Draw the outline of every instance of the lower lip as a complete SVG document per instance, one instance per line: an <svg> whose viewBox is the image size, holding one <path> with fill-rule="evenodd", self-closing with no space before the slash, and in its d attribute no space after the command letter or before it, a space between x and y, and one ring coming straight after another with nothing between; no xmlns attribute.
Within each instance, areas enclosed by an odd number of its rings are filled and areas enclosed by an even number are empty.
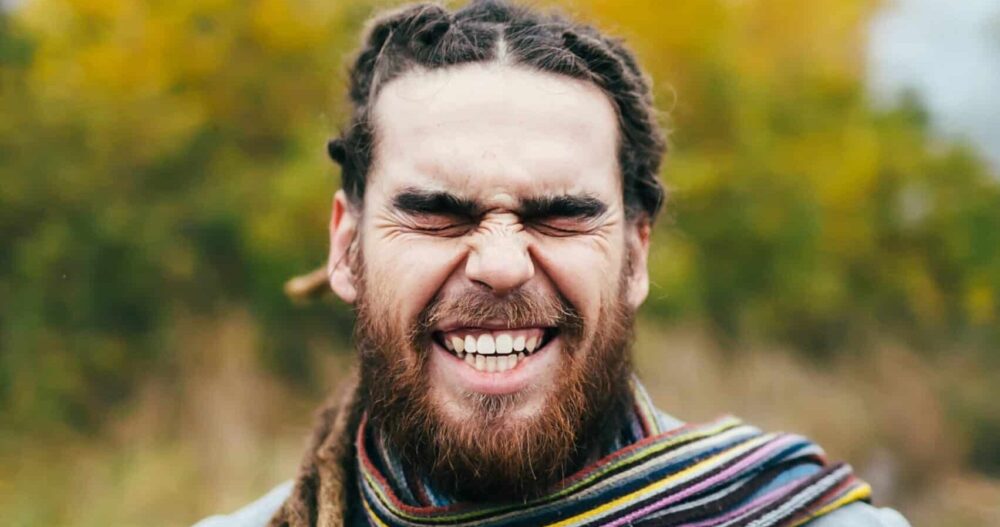
<svg viewBox="0 0 1000 527"><path fill-rule="evenodd" d="M487 372L477 370L435 342L433 344L432 363L440 367L444 378L455 382L466 391L494 395L515 393L524 390L548 373L557 371L559 356L558 349L561 342L557 335L541 349L519 360L514 368L501 372Z"/></svg>

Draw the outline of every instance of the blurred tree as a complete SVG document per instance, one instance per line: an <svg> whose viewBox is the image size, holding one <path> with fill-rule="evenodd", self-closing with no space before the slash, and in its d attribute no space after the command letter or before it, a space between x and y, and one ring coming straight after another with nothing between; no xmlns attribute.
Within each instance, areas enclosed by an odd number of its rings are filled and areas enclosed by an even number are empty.
<svg viewBox="0 0 1000 527"><path fill-rule="evenodd" d="M248 304L267 327L267 354L276 369L295 374L306 372L305 343L316 334L329 334L330 310L317 308L295 313L280 291L285 277L322 260L327 206L334 187L321 145L337 115L330 116L330 85L343 74L339 66L367 9L324 2L102 2L58 1L28 2L3 15L0 48L3 79L0 184L0 374L3 418L34 424L49 420L87 424L139 382L154 362L170 371L168 329L179 311L207 315L235 304ZM349 313L342 309L334 314L345 328Z"/></svg>
<svg viewBox="0 0 1000 527"><path fill-rule="evenodd" d="M671 221L662 223L651 264L655 283L648 308L653 315L706 316L723 337L778 338L809 354L820 355L861 347L876 333L890 331L923 348L939 347L943 340L961 339L984 350L997 345L1000 244L995 226L1000 225L1000 187L979 158L966 148L934 139L919 104L911 98L890 109L876 109L866 95L863 76L864 26L877 4L868 0L825 0L806 4L784 0L733 2L701 0L679 3L649 2L585 2L592 18L624 28L658 82L660 103L670 109L674 145L662 177L672 189Z"/></svg>

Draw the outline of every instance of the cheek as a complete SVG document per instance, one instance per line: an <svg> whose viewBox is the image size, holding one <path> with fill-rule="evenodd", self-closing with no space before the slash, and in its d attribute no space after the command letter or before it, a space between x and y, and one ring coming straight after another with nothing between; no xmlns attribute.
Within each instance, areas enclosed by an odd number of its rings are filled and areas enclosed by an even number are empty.
<svg viewBox="0 0 1000 527"><path fill-rule="evenodd" d="M616 249L622 242L618 239L553 239L536 244L535 256L539 266L552 281L561 294L567 298L580 312L593 331L593 323L600 315L601 306L617 293L618 278L623 264L621 250Z"/></svg>
<svg viewBox="0 0 1000 527"><path fill-rule="evenodd" d="M419 240L406 237L402 237L391 240L370 239L364 244L366 272L371 290L379 292L381 301L387 305L388 313L402 327L407 327L414 322L419 314L447 280L455 266L461 259L462 249L458 244Z"/></svg>

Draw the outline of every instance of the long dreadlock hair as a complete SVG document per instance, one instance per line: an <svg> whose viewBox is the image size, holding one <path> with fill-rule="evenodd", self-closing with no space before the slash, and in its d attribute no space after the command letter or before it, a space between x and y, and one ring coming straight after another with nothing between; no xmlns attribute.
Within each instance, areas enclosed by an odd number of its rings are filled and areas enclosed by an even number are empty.
<svg viewBox="0 0 1000 527"><path fill-rule="evenodd" d="M623 186L623 198L627 217L633 219L644 213L650 221L654 220L664 201L664 192L657 175L665 148L664 135L657 121L648 80L639 68L633 54L621 41L602 34L592 27L574 22L557 13L544 14L500 0L474 0L454 12L434 3L422 3L407 6L373 19L363 40L362 47L351 68L349 95L353 110L350 124L341 136L328 142L329 156L342 166L342 186L351 204L360 208L364 195L367 175L372 163L375 138L372 110L381 89L392 80L407 72L418 69L429 70L467 63L492 62L521 66L589 81L600 87L612 101L619 120L618 156Z"/></svg>

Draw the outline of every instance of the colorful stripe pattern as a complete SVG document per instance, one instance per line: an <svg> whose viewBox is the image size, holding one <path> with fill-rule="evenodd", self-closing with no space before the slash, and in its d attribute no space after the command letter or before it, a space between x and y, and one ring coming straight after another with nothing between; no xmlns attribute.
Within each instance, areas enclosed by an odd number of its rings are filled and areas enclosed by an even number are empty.
<svg viewBox="0 0 1000 527"><path fill-rule="evenodd" d="M635 382L635 413L613 452L563 481L553 493L526 503L486 506L457 503L435 492L428 482L406 473L384 443L367 430L363 419L357 438L359 488L369 524L376 526L645 526L719 527L724 526L796 526L851 502L870 499L870 487L854 477L848 464L827 464L822 449L802 437L790 434L766 434L729 416L705 424L672 426L671 418L654 409L641 385Z"/></svg>

